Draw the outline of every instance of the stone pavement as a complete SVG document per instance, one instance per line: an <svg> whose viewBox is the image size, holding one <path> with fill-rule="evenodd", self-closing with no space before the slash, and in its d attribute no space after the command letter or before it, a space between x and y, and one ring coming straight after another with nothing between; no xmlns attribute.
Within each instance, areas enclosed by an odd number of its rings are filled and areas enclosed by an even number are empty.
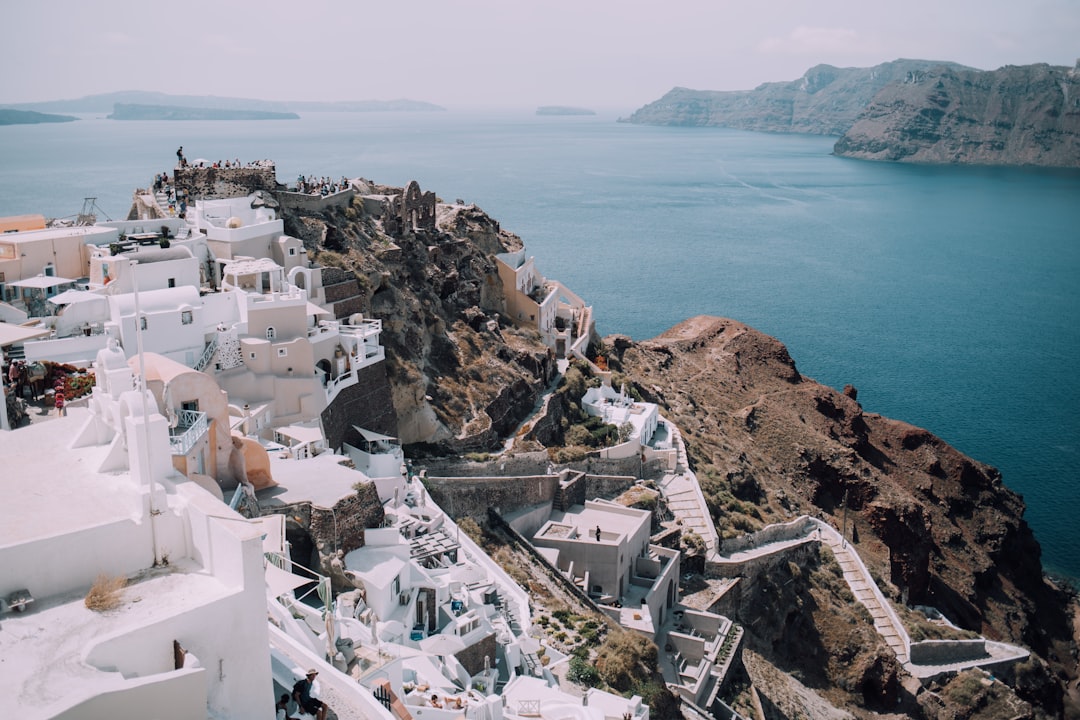
<svg viewBox="0 0 1080 720"><path fill-rule="evenodd" d="M706 557L713 557L719 550L719 540L708 508L706 504L695 474L689 469L685 446L678 428L666 418L664 421L671 435L672 442L677 451L676 472L664 475L659 484L669 508L681 525L684 531L693 531L704 540L706 548Z"/></svg>

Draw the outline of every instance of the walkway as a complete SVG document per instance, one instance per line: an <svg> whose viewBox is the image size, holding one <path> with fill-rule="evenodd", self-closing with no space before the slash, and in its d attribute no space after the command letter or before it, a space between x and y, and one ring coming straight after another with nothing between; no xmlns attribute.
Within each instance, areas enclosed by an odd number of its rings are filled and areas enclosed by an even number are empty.
<svg viewBox="0 0 1080 720"><path fill-rule="evenodd" d="M708 508L695 475L688 466L685 444L677 427L668 420L663 419L677 453L675 472L664 475L659 484L669 508L681 525L683 531L692 531L701 537L705 543L707 559L715 556L719 550L719 539Z"/></svg>
<svg viewBox="0 0 1080 720"><path fill-rule="evenodd" d="M910 641L902 624L883 595L867 569L853 549L834 528L820 521L815 520L824 539L831 549L853 594L870 612L875 628L892 650L901 664L908 665Z"/></svg>

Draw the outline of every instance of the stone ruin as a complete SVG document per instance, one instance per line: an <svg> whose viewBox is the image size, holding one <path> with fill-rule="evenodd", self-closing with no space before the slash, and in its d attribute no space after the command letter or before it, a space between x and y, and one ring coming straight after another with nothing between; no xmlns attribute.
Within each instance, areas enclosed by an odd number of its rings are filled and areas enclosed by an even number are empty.
<svg viewBox="0 0 1080 720"><path fill-rule="evenodd" d="M384 230L391 236L398 237L419 232L436 232L436 194L431 191L422 193L419 185L415 180L410 182L403 193L391 199L385 200L383 204L383 214Z"/></svg>

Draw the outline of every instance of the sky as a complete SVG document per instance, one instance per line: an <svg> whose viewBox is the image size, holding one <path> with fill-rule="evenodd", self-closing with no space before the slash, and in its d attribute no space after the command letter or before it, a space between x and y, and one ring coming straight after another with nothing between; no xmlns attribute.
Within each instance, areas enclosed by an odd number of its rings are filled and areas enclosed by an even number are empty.
<svg viewBox="0 0 1080 720"><path fill-rule="evenodd" d="M634 110L677 86L706 90L746 90L763 82L794 80L815 64L864 67L903 57L952 61L983 69L1042 62L1073 67L1080 53L1080 0L749 0L544 0L379 0L185 0L181 2L137 2L130 0L2 0L0 24L6 31L0 47L0 103L47 101L124 90L288 100L423 100L452 109L573 105L595 109Z"/></svg>

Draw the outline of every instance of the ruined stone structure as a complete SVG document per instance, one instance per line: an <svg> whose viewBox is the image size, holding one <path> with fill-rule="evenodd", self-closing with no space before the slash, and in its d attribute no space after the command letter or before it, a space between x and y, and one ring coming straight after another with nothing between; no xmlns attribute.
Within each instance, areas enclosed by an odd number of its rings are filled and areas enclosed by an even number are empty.
<svg viewBox="0 0 1080 720"><path fill-rule="evenodd" d="M431 191L422 193L419 185L415 180L410 182L402 194L383 202L383 216L384 230L393 237L398 237L419 232L434 232L436 228L436 217L435 213L436 195Z"/></svg>

